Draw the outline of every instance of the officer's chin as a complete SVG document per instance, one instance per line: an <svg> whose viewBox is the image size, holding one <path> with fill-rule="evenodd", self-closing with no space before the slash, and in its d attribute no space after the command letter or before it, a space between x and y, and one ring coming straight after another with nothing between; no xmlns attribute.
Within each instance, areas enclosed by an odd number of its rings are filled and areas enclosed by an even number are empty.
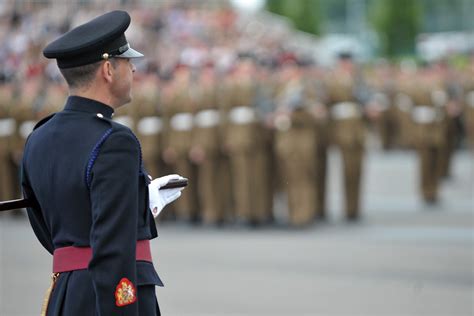
<svg viewBox="0 0 474 316"><path fill-rule="evenodd" d="M131 94L128 98L125 98L120 102L118 107L121 107L130 103L131 103L132 99L132 98Z"/></svg>

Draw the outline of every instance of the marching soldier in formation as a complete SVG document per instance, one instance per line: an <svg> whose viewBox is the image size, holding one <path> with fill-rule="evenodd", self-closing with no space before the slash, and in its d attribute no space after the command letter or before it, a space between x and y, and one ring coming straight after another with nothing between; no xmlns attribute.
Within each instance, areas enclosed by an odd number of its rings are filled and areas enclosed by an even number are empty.
<svg viewBox="0 0 474 316"><path fill-rule="evenodd" d="M342 158L343 166L346 220L355 220L359 218L360 198L360 192L365 141L365 128L363 118L363 89L359 85L361 80L358 76L357 70L350 54L342 53L339 57L338 66L326 77L326 86L327 98L326 102L329 106L330 120L330 133L332 141L340 150Z"/></svg>
<svg viewBox="0 0 474 316"><path fill-rule="evenodd" d="M433 74L429 67L425 67L419 73L417 80L417 84L411 87L410 96L413 101L412 116L412 120L414 124L413 134L420 162L420 181L422 196L426 203L436 203L438 199L440 174L439 174L441 158L443 148L446 144L446 139L445 109L447 98L446 93L442 84Z"/></svg>
<svg viewBox="0 0 474 316"><path fill-rule="evenodd" d="M383 149L386 150L390 149L394 147L395 126L395 111L393 105L395 86L393 76L393 71L390 65L385 62L381 62L370 69L370 71L366 77L370 92L370 96L366 108L366 114L370 122L373 126L380 140Z"/></svg>
<svg viewBox="0 0 474 316"><path fill-rule="evenodd" d="M397 147L404 149L413 149L415 145L413 139L413 135L414 125L412 119L412 109L414 105L410 92L413 86L416 85L416 72L414 67L400 67L399 71L395 75L396 81L395 86L394 105L393 109L395 118L395 143Z"/></svg>
<svg viewBox="0 0 474 316"><path fill-rule="evenodd" d="M12 169L12 158L11 153L13 142L13 138L16 128L16 122L11 113L13 93L13 88L11 84L0 85L0 200L7 200L15 198L14 176Z"/></svg>
<svg viewBox="0 0 474 316"><path fill-rule="evenodd" d="M256 60L256 78L258 79L257 86L257 93L255 105L258 118L261 124L261 139L262 143L261 147L259 163L261 166L260 176L261 175L260 189L261 198L258 200L261 204L257 208L262 211L262 224L271 223L274 221L273 210L273 202L276 185L278 181L278 172L276 166L276 161L274 153L274 141L275 137L273 125L273 118L275 107L275 103L276 95L279 91L278 80L277 76L274 76L273 69L263 62Z"/></svg>
<svg viewBox="0 0 474 316"><path fill-rule="evenodd" d="M326 219L327 215L326 193L327 163L329 140L329 118L327 105L323 103L326 97L322 80L324 73L315 65L306 65L305 68L307 69L304 75L304 96L309 110L314 118L316 131L315 136L316 150L314 163L316 167L316 217L321 220Z"/></svg>
<svg viewBox="0 0 474 316"><path fill-rule="evenodd" d="M316 214L316 185L317 174L315 161L317 151L316 144L316 121L309 109L304 93L303 77L300 69L294 63L286 63L282 72L282 80L284 84L277 98L277 106L274 123L276 131L275 140L275 149L281 172L282 181L288 198L289 210L289 223L294 226L306 226L312 223Z"/></svg>
<svg viewBox="0 0 474 316"><path fill-rule="evenodd" d="M162 100L163 109L167 122L167 128L166 137L164 141L163 156L163 160L177 173L186 175L189 179L189 187L175 205L176 208L177 218L189 222L195 222L199 220L199 208L197 192L197 183L198 183L196 166L190 159L189 155L192 147L192 143L194 126L194 116L197 104L198 88L194 75L189 67L180 65L174 74L174 79L164 94Z"/></svg>
<svg viewBox="0 0 474 316"><path fill-rule="evenodd" d="M221 142L222 142L220 130L221 118L217 103L217 94L215 89L216 81L213 68L210 64L203 67L200 73L200 77L197 82L198 86L198 91L196 97L197 108L194 118L194 128L192 136L192 143L189 154L191 160L197 167L197 188L199 196L200 210L203 224L215 225L223 223L225 218L224 207L221 191L222 190L220 174L219 173L221 160Z"/></svg>
<svg viewBox="0 0 474 316"><path fill-rule="evenodd" d="M158 79L155 75L146 74L137 82L131 107L134 109L134 120L136 128L136 134L140 141L142 149L142 155L144 163L147 167L147 171L151 176L156 177L160 175L163 171L163 167L161 161L163 121L159 112L158 103L160 98L157 87L159 86Z"/></svg>
<svg viewBox="0 0 474 316"><path fill-rule="evenodd" d="M232 185L236 221L257 226L268 221L268 210L264 208L265 204L265 195L262 191L262 187L267 184L263 173L265 160L262 135L262 125L258 118L255 108L257 84L255 78L255 66L250 58L244 57L238 61L230 79L232 86L228 116L224 144L225 149L230 158Z"/></svg>
<svg viewBox="0 0 474 316"><path fill-rule="evenodd" d="M463 79L463 110L465 118L465 124L466 134L470 148L474 151L474 51L470 58L469 64L464 74Z"/></svg>
<svg viewBox="0 0 474 316"><path fill-rule="evenodd" d="M438 173L441 179L445 179L450 177L451 172L452 157L455 150L459 143L461 136L462 93L462 87L459 81L457 73L452 69L449 66L445 60L441 60L433 65L434 76L441 90L436 91L434 97L438 96L445 99L442 106L444 115L445 144L442 149Z"/></svg>

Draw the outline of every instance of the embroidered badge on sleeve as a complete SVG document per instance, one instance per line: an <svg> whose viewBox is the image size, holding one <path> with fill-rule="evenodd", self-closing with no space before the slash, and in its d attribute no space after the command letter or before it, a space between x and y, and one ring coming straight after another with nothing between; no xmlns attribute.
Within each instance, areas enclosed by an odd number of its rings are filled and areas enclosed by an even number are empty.
<svg viewBox="0 0 474 316"><path fill-rule="evenodd" d="M132 282L126 278L122 278L116 288L115 295L116 301L116 305L119 307L125 306L134 303L136 300L136 290Z"/></svg>

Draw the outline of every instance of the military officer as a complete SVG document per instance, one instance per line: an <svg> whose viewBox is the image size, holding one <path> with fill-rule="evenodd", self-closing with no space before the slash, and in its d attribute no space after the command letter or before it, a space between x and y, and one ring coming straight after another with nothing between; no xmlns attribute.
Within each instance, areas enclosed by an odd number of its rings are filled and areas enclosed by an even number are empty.
<svg viewBox="0 0 474 316"><path fill-rule="evenodd" d="M45 302L42 315L160 315L154 287L163 285L153 266L149 240L158 236L153 218L168 203L180 195L180 189L163 190L169 193L161 193L157 189L176 176L161 178L151 181L143 166L140 144L130 129L111 120L114 109L130 102L132 81L135 68L130 59L144 56L131 48L124 34L130 23L130 16L125 11L112 11L83 24L63 35L48 45L42 53L48 58L55 59L69 86L69 96L63 111L39 121L26 142L22 164L23 168L22 185L25 197L31 201L28 214L33 229L40 242L53 256L53 278L52 289Z"/></svg>

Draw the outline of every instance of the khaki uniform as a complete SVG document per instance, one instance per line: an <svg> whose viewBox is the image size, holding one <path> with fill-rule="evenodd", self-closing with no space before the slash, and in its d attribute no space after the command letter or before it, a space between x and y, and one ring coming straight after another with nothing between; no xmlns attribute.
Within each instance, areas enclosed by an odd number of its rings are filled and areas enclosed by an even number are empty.
<svg viewBox="0 0 474 316"><path fill-rule="evenodd" d="M355 219L359 217L360 190L363 158L365 137L365 129L362 114L361 105L357 103L354 95L355 79L350 73L344 72L334 72L328 76L326 84L330 117L330 135L332 143L340 149L343 162L343 167L346 208L346 215L347 219Z"/></svg>
<svg viewBox="0 0 474 316"><path fill-rule="evenodd" d="M325 214L325 192L327 149L327 111L326 106L319 102L321 91L316 84L317 80L309 74L296 73L292 72L289 81L283 73L282 79L285 84L279 89L281 92L277 99L280 108L275 116L275 150L278 158L282 180L288 197L290 216L290 223L295 226L308 225L317 217L323 218Z"/></svg>
<svg viewBox="0 0 474 316"><path fill-rule="evenodd" d="M270 224L274 220L273 213L273 202L277 180L276 161L274 147L275 138L274 129L272 125L272 119L275 109L275 105L273 96L275 95L277 86L275 81L268 75L263 74L259 79L259 83L257 86L257 100L255 104L258 118L260 122L261 142L261 153L259 163L261 167L260 174L261 178L259 183L261 196L257 201L261 204L256 207L261 211L261 216L262 222Z"/></svg>
<svg viewBox="0 0 474 316"><path fill-rule="evenodd" d="M305 103L315 120L315 132L316 150L314 163L316 167L316 206L315 210L317 218L324 219L326 216L326 196L327 160L329 141L329 117L327 105L323 104L322 102L325 98L324 87L320 85L321 79L318 74L310 74L309 77L305 78L304 92L305 98Z"/></svg>
<svg viewBox="0 0 474 316"><path fill-rule="evenodd" d="M138 85L134 93L133 101L130 107L135 111L134 119L136 130L136 135L140 141L142 152L142 157L144 165L148 173L154 178L164 175L164 173L161 160L163 121L158 110L159 97L157 92L158 84L153 77L147 77Z"/></svg>
<svg viewBox="0 0 474 316"><path fill-rule="evenodd" d="M394 125L396 126L395 130L394 141L398 147L406 149L411 149L415 147L415 144L413 140L414 126L412 118L412 111L414 104L411 94L411 90L414 85L416 86L416 79L415 74L408 74L400 72L398 73L395 92L393 99Z"/></svg>
<svg viewBox="0 0 474 316"><path fill-rule="evenodd" d="M394 89L394 85L391 77L388 79L384 73L380 73L376 70L368 76L368 84L371 91L371 96L366 108L366 113L374 128L380 140L383 149L387 150L393 147L395 142L395 123L396 111L393 106Z"/></svg>
<svg viewBox="0 0 474 316"><path fill-rule="evenodd" d="M163 151L164 159L174 173L177 173L189 179L189 185L180 198L175 203L177 218L187 221L196 221L199 217L199 209L197 191L198 180L196 166L189 160L189 155L192 144L194 124L195 100L194 96L196 92L195 88L186 81L180 81L174 83L170 90L163 97L164 109L168 126Z"/></svg>
<svg viewBox="0 0 474 316"><path fill-rule="evenodd" d="M16 190L14 186L16 182L13 178L12 167L11 153L13 138L16 128L16 123L15 119L11 117L11 106L12 98L10 86L2 86L0 93L0 200L9 200L14 198Z"/></svg>
<svg viewBox="0 0 474 316"><path fill-rule="evenodd" d="M220 150L221 142L220 135L221 118L219 110L217 106L216 94L213 80L202 78L199 89L198 104L194 118L194 126L192 138L192 145L190 153L191 158L197 166L198 174L198 185L197 183L202 220L204 224L218 224L223 223L225 216L223 205L221 190L222 190L220 174L221 151Z"/></svg>
<svg viewBox="0 0 474 316"><path fill-rule="evenodd" d="M280 167L282 179L284 183L288 198L290 223L295 226L308 225L314 220L316 207L316 186L317 172L315 163L317 150L316 133L316 123L314 118L307 109L301 107L289 113L281 114L277 114L275 120L276 133L275 138L275 149Z"/></svg>
<svg viewBox="0 0 474 316"><path fill-rule="evenodd" d="M220 123L219 127L220 139L219 149L220 153L218 167L217 165L221 188L219 192L221 196L221 201L226 220L229 221L235 219L235 207L233 186L231 164L230 149L226 147L226 136L228 132L230 124L228 119L230 110L233 104L234 90L233 92L231 81L227 75L225 78L219 78L221 79L216 85L217 93L216 97L217 107L220 115Z"/></svg>
<svg viewBox="0 0 474 316"><path fill-rule="evenodd" d="M268 210L264 208L267 202L265 198L267 188L267 181L263 172L265 165L265 151L262 147L262 127L261 123L258 119L254 106L256 88L256 84L250 76L238 76L234 78L232 89L231 108L228 113L224 144L230 158L232 181L233 196L235 205L235 215L238 221L254 224L260 224L268 221Z"/></svg>
<svg viewBox="0 0 474 316"><path fill-rule="evenodd" d="M414 104L412 111L412 118L414 125L414 132L413 136L419 156L420 166L420 182L422 195L424 200L429 203L436 202L438 197L439 179L439 167L443 147L446 141L446 134L445 130L446 126L444 110L442 106L436 99L435 92L440 91L440 87L436 87L428 80L419 78L417 87L413 87L411 94Z"/></svg>
<svg viewBox="0 0 474 316"><path fill-rule="evenodd" d="M467 139L471 150L474 150L474 73L467 73L464 81L463 110Z"/></svg>
<svg viewBox="0 0 474 316"><path fill-rule="evenodd" d="M441 155L438 173L441 178L449 178L451 171L452 157L459 142L461 137L461 120L463 96L461 83L455 78L444 77L439 79L438 87L441 89L431 92L437 104L441 107L444 114L445 132L445 143L441 151Z"/></svg>

